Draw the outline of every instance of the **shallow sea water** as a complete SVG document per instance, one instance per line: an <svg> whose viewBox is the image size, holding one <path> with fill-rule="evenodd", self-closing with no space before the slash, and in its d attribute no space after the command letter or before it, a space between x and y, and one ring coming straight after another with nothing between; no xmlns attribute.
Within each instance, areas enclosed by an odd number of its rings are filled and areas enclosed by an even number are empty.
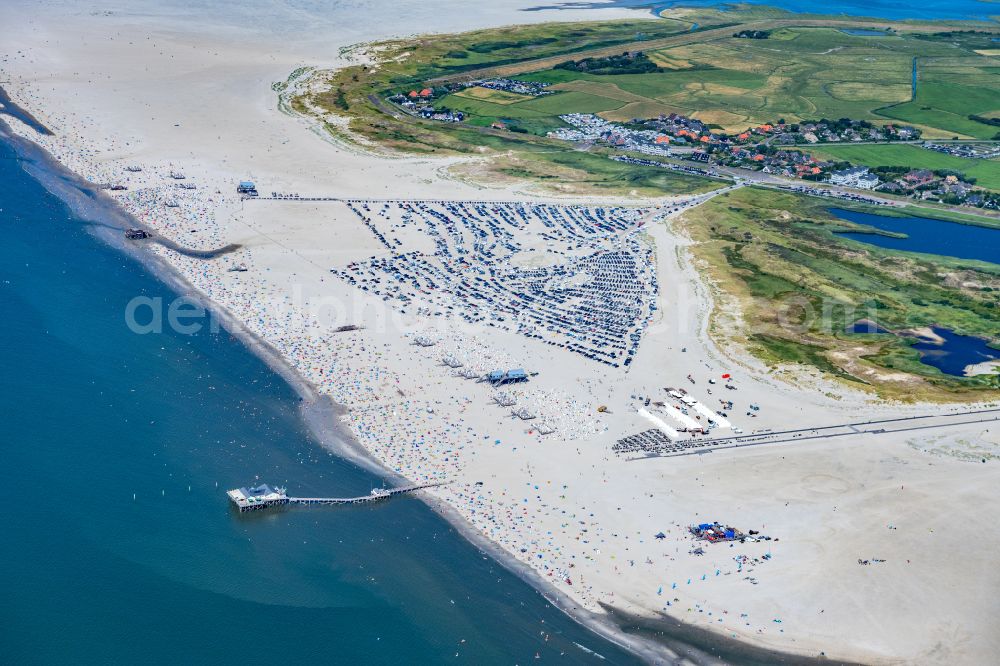
<svg viewBox="0 0 1000 666"><path fill-rule="evenodd" d="M0 290L3 427L0 448L7 499L4 548L0 549L0 662L25 664L194 663L533 663L536 652L545 663L634 663L632 656L576 624L525 583L482 553L414 497L350 508L301 508L240 516L229 508L224 489L259 480L288 485L290 493L307 496L367 494L381 479L325 451L303 426L297 394L277 375L226 332L134 334L125 326L124 305L137 294L171 300L175 294L137 263L92 237L66 207L24 172L10 148L0 142ZM606 662L574 645L579 643L606 657Z"/></svg>

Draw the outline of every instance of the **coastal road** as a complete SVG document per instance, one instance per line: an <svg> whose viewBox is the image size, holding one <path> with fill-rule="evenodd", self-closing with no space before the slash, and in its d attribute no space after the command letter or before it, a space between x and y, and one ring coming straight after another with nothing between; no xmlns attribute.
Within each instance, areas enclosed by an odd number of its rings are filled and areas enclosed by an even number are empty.
<svg viewBox="0 0 1000 666"><path fill-rule="evenodd" d="M913 200L870 190L855 189L834 185L824 182L807 181L735 167L729 167L706 163L698 168L709 169L715 172L706 176L744 181L744 184L784 191L793 191L810 196L858 201L863 197L862 203L871 203L901 208L912 207L926 209L926 215L936 212L951 212L970 217L982 218L982 224L993 226L1000 222L1000 211L985 210L966 206L930 205L926 202ZM659 161L668 168L679 167L690 167L693 163L675 158L661 158ZM920 216L920 211L913 211L913 215ZM799 191L804 189L812 191Z"/></svg>
<svg viewBox="0 0 1000 666"><path fill-rule="evenodd" d="M798 148L804 148L821 149L825 147L878 145L879 146L908 146L922 147L923 143L958 145L967 144L977 144L992 143L991 141L982 139L925 139L921 138L912 140L876 141L832 141L828 142L783 144L783 148L793 147Z"/></svg>

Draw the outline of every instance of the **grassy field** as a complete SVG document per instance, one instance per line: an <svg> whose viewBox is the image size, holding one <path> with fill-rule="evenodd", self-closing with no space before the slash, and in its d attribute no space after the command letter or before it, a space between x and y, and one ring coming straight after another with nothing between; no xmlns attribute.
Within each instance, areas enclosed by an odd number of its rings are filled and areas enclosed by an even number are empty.
<svg viewBox="0 0 1000 666"><path fill-rule="evenodd" d="M787 28L775 32L769 40L730 39L667 50L664 55L685 59L694 66L711 66L755 75L759 84L734 99L731 92L690 85L671 99L673 103L688 109L695 115L719 107L740 113L743 117L738 124L744 127L783 118L787 120L846 117L871 119L874 108L909 99L907 50L912 39L901 37L854 37L835 29L812 28ZM741 129L738 125L725 129Z"/></svg>
<svg viewBox="0 0 1000 666"><path fill-rule="evenodd" d="M488 102L499 105L506 105L531 100L531 96L476 86L468 88L457 93L455 95L463 98Z"/></svg>
<svg viewBox="0 0 1000 666"><path fill-rule="evenodd" d="M513 62L639 41L652 40L689 31L691 26L686 22L666 19L662 21L618 21L528 25L492 29L454 35L439 35L385 43L391 48L402 47L396 54L407 53L411 56L393 68L393 82L422 83L432 79L486 66L495 66Z"/></svg>
<svg viewBox="0 0 1000 666"><path fill-rule="evenodd" d="M948 85L973 88L975 112L988 117L1000 80L1000 69L982 66L992 59L975 52L985 49L981 38L939 39L927 34L944 26L811 16L758 7L721 12L713 9L673 10L667 19L516 26L452 35L421 36L380 43L365 54L378 60L378 66L359 65L315 74L321 79L292 101L293 109L322 119L331 113L348 118L348 132L341 125L327 124L329 131L392 150L420 153L498 155L513 151L521 162L537 162L528 172L544 174L548 183L556 173L591 187L602 177L619 187L632 180L662 187L661 194L703 191L716 186L710 180L674 173L651 176L631 165L626 179L599 148L590 149L603 158L587 162L594 173L566 173L574 147L545 135L564 124L558 116L568 113L596 113L609 120L624 121L675 112L694 116L716 127L734 130L771 120L846 116L887 122L883 113L905 113L910 93L910 64L915 54L928 63L939 58L956 74ZM618 54L628 49L641 49L664 69L646 74L596 74L553 68L563 61ZM386 101L387 96L433 86L443 95L432 103L466 113L466 123L452 124L417 118ZM474 87L443 92L442 86L498 74L549 82L554 94L533 98ZM957 132L973 133L968 124L990 126L960 117L945 99L925 111L921 122L928 136L950 136ZM879 37L851 36L841 28L859 25L899 29L900 33ZM732 32L747 26L772 30L771 40L733 39ZM928 95L935 93L933 75L927 73ZM512 131L492 128L500 120Z"/></svg>
<svg viewBox="0 0 1000 666"><path fill-rule="evenodd" d="M915 125L939 129L958 137L990 139L1000 134L1000 128L969 119L969 114L991 115L1000 105L1000 67L982 65L977 68L965 65L970 59L958 59L944 58L921 63L917 97L914 101L881 109L880 114L890 118L902 120ZM955 83L956 78L953 73L955 68L970 70ZM998 59L979 58L980 62Z"/></svg>
<svg viewBox="0 0 1000 666"><path fill-rule="evenodd" d="M675 112L694 117L728 131L740 131L750 126L783 118L790 120L849 117L883 123L898 119L920 126L928 138L991 138L1000 129L967 117L1000 112L1000 59L981 55L981 40L949 41L903 32L881 36L856 36L834 28L810 27L785 27L774 31L768 40L739 39L726 35L653 51L648 55L663 69L646 74L600 75L563 69L547 69L519 74L519 78L549 83L557 93L538 100L522 100L487 106L451 96L444 102L484 123L532 118L539 122L524 124L546 130L559 124L558 115L567 113L596 113L609 120L624 121ZM912 100L912 62L918 57L917 98Z"/></svg>
<svg viewBox="0 0 1000 666"><path fill-rule="evenodd" d="M819 146L808 149L809 153L819 158L835 160L844 160L868 166L904 166L916 169L942 170L947 169L960 171L977 179L977 184L989 189L1000 191L1000 161L996 160L969 159L948 155L914 146L891 145Z"/></svg>
<svg viewBox="0 0 1000 666"><path fill-rule="evenodd" d="M606 154L578 151L553 151L542 156L531 154L505 154L484 162L469 162L458 169L458 175L474 180L494 183L517 180L535 182L561 194L594 195L621 195L655 197L668 193L684 191L689 192L703 191L719 187L722 183L707 179L678 180L676 173L661 168L626 164L608 159Z"/></svg>
<svg viewBox="0 0 1000 666"><path fill-rule="evenodd" d="M694 254L707 262L713 283L740 302L746 328L733 339L773 365L803 364L892 398L953 400L1000 395L1000 379L950 377L923 363L902 337L856 336L844 331L855 320L872 316L884 327L896 331L934 324L1000 342L996 323L1000 315L996 294L1000 287L1000 267L958 260L918 257L843 241L832 233L851 226L826 212L827 202L763 189L745 188L716 198L684 215L683 223L697 242Z"/></svg>
<svg viewBox="0 0 1000 666"><path fill-rule="evenodd" d="M437 77L458 75L488 65L523 61L621 44L660 39L670 35L690 33L691 23L670 20L658 21L639 20L508 27L460 34L409 38L377 44L379 67L358 65L319 74L322 83L293 99L292 106L298 112L322 118L331 113L348 118L348 132L338 125L326 124L327 130L347 140L359 139L385 149L427 154L472 154L493 158L471 169L479 180L511 179L518 173L564 192L593 192L648 196L702 192L719 187L718 181L637 165L622 165L607 159L608 151L596 149L588 156L576 156L573 146L544 136L547 132L564 125L558 118L564 107L594 112L620 108L625 102L584 91L568 91L536 98L471 87L435 100L433 104L467 112L469 121L455 125L410 116L385 100L391 94L425 87ZM518 132L490 129L495 120L502 120ZM545 177L558 172L559 179Z"/></svg>
<svg viewBox="0 0 1000 666"><path fill-rule="evenodd" d="M982 55L982 51L995 49L994 35L979 33L945 33L938 35L921 35L916 40L929 46L925 53L916 53L918 78L916 99L887 107L878 112L884 116L933 127L970 137L988 139L998 135L1000 128L969 119L968 115L990 116L1000 110L1000 87L997 82L1000 75L1000 58Z"/></svg>

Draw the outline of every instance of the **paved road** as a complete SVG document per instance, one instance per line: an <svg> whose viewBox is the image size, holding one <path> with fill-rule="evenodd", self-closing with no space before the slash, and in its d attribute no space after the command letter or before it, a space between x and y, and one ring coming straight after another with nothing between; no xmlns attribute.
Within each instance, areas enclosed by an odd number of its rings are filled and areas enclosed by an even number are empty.
<svg viewBox="0 0 1000 666"><path fill-rule="evenodd" d="M830 184L808 181L736 167L728 167L711 164L692 162L673 157L656 160L667 166L688 167L694 166L707 172L706 177L712 177L736 180L761 187L784 190L794 190L807 189L815 192L803 192L811 196L827 196L852 201L859 201L897 207L912 207L924 208L929 212L952 212L974 217L983 218L983 222L996 224L1000 218L1000 212L960 206L944 206L930 207L924 202L914 201L868 190L853 189ZM830 193L824 195L820 192Z"/></svg>

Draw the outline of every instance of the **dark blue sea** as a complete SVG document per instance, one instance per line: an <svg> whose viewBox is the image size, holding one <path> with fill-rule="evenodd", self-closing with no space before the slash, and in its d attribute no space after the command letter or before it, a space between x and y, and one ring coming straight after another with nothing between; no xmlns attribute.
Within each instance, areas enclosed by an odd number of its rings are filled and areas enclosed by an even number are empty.
<svg viewBox="0 0 1000 666"><path fill-rule="evenodd" d="M0 142L0 334L4 529L0 560L0 664L424 664L633 663L636 659L572 621L521 580L484 555L417 499L405 498L374 506L302 509L241 516L230 511L224 489L256 480L285 484L300 496L366 494L380 478L328 453L314 439L301 418L299 398L281 378L227 333L134 335L125 325L125 304L137 294L173 298L173 292L138 263L96 239L67 207L27 174L9 146Z"/></svg>

